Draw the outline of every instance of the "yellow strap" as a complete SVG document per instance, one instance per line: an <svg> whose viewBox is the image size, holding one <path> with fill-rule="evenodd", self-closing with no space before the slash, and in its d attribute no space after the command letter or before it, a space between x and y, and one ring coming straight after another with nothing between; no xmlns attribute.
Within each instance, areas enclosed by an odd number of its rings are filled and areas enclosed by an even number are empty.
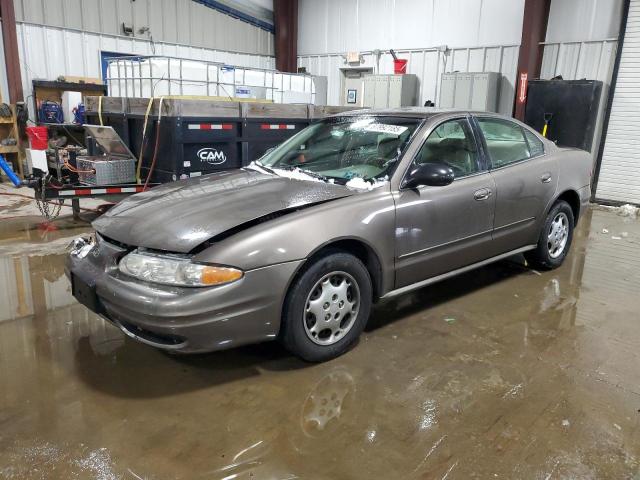
<svg viewBox="0 0 640 480"><path fill-rule="evenodd" d="M158 118L158 124L159 126L162 114L162 107L163 101L165 97L161 95L159 103Z"/></svg>
<svg viewBox="0 0 640 480"><path fill-rule="evenodd" d="M97 98L99 98L98 103L98 113L99 121L101 126L105 126L104 125L102 117L102 100L103 96L101 95Z"/></svg>
<svg viewBox="0 0 640 480"><path fill-rule="evenodd" d="M144 150L144 144L148 122L148 118L154 101L154 97L150 97L145 114L143 126L142 137L140 151L136 173L136 179L138 184L142 183L140 175Z"/></svg>
<svg viewBox="0 0 640 480"><path fill-rule="evenodd" d="M546 138L547 136L548 123L547 125L545 122L545 124L542 131L542 136Z"/></svg>

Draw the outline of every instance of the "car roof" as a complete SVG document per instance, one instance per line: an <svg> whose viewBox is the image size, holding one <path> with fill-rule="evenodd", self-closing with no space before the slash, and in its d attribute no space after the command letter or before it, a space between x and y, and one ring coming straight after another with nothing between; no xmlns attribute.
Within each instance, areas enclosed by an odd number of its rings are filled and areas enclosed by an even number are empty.
<svg viewBox="0 0 640 480"><path fill-rule="evenodd" d="M351 110L332 115L332 117L357 116L366 115L387 116L421 118L426 118L437 115L468 115L466 114L504 116L492 112L463 110L459 109L447 109L431 107L420 107L415 106L411 107L404 107L381 109L370 108Z"/></svg>

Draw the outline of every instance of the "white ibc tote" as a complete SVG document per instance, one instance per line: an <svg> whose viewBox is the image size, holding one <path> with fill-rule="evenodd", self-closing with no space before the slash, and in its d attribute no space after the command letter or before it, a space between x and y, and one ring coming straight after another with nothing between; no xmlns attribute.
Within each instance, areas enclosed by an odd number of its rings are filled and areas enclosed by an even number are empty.
<svg viewBox="0 0 640 480"><path fill-rule="evenodd" d="M276 72L277 71L233 66L220 63L167 57L117 57L108 60L107 85L110 96L136 98L144 98L174 95L231 97L273 101L275 103L300 103L315 104L315 86L311 75Z"/></svg>

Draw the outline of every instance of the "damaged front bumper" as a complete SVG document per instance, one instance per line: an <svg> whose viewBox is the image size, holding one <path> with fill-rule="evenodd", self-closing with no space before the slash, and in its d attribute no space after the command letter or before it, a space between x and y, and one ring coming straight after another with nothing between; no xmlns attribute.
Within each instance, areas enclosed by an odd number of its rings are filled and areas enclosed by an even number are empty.
<svg viewBox="0 0 640 480"><path fill-rule="evenodd" d="M118 262L129 250L108 241L98 235L95 239L77 239L71 244L64 271L71 280L73 296L81 303L115 325L130 337L148 345L177 352L192 353L212 351L274 339L279 331L282 305L289 281L301 261L283 263L247 271L240 281L229 284L211 287L179 287L147 283L125 275L118 271Z"/></svg>

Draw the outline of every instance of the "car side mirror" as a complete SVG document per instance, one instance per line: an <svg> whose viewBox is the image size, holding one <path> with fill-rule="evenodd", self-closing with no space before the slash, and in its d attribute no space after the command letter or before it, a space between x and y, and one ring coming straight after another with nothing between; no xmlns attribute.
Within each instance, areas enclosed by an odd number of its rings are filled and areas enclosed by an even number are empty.
<svg viewBox="0 0 640 480"><path fill-rule="evenodd" d="M405 188L415 188L419 186L445 186L451 184L454 180L455 176L453 170L444 164L440 163L425 163L413 166L412 166L405 179L403 186Z"/></svg>

